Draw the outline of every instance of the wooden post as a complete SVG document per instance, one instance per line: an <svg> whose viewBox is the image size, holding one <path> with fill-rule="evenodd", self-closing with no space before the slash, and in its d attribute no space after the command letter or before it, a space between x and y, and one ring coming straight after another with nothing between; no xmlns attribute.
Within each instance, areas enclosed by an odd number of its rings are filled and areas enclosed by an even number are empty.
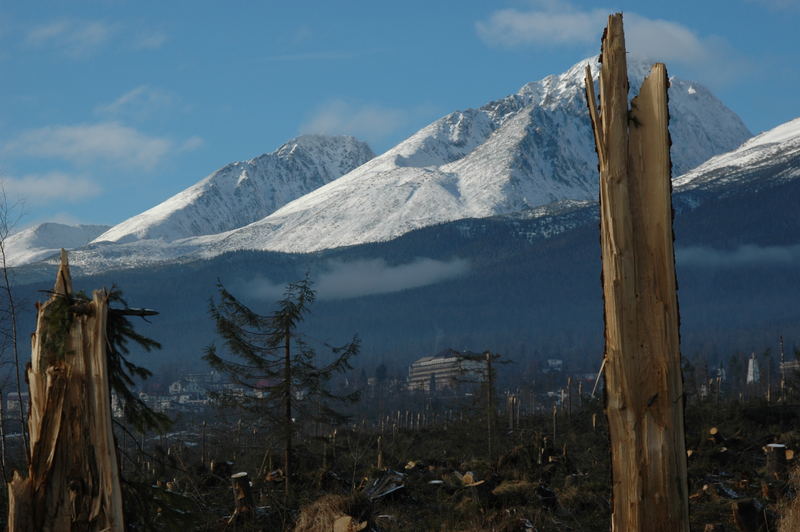
<svg viewBox="0 0 800 532"><path fill-rule="evenodd" d="M512 394L508 394L506 400L506 406L508 422L508 430L513 432L514 428L514 397Z"/></svg>
<svg viewBox="0 0 800 532"><path fill-rule="evenodd" d="M487 417L487 434L488 456L490 464L493 459L493 443L494 421L495 412L494 401L494 384L492 362L494 357L491 352L485 351L486 371Z"/></svg>
<svg viewBox="0 0 800 532"><path fill-rule="evenodd" d="M28 422L30 434L30 462L26 479L16 471L8 487L9 501L8 530L16 532L51 531L124 531L123 511L117 458L113 432L106 349L107 335L108 291L94 291L92 302L82 304L81 313L73 312L71 295L72 287L66 252L62 250L61 263L53 293L46 303L38 305L37 328L32 337L32 360L28 372L31 407Z"/></svg>
<svg viewBox="0 0 800 532"><path fill-rule="evenodd" d="M673 245L667 93L668 81L665 65L655 64L629 109L625 44L621 14L610 15L602 43L600 82L600 109L598 114L591 74L587 65L586 91L600 168L601 249L604 291L606 408L611 442L613 487L612 531L688 531L688 497L676 287Z"/></svg>
<svg viewBox="0 0 800 532"><path fill-rule="evenodd" d="M779 360L780 378L780 401L785 404L785 385L784 346L783 338L782 334L779 338L779 343L780 347L779 352L780 356Z"/></svg>
<svg viewBox="0 0 800 532"><path fill-rule="evenodd" d="M203 469L205 469L207 461L206 448L206 428L207 424L204 419L201 424L201 461Z"/></svg>
<svg viewBox="0 0 800 532"><path fill-rule="evenodd" d="M572 377L570 376L567 381L567 411L568 419L571 420L572 404Z"/></svg>

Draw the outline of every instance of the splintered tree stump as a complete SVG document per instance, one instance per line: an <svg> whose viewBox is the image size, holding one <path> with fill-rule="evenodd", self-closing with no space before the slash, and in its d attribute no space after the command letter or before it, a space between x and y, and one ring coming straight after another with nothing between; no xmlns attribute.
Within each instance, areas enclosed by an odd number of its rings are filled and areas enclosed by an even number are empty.
<svg viewBox="0 0 800 532"><path fill-rule="evenodd" d="M228 522L232 524L253 519L255 510L255 504L253 496L251 484L247 472L240 472L231 476L233 493L234 493L235 510Z"/></svg>
<svg viewBox="0 0 800 532"><path fill-rule="evenodd" d="M602 43L600 78L600 110L596 104L593 80L588 65L586 75L586 94L599 162L600 189L602 280L604 297L606 410L611 443L613 490L612 530L617 532L640 531L688 531L688 495L683 414L684 404L680 363L677 302L672 227L670 146L667 99L668 78L664 64L655 64L630 106L622 14L610 15Z"/></svg>
<svg viewBox="0 0 800 532"><path fill-rule="evenodd" d="M53 293L47 302L38 306L37 328L32 338L32 360L28 372L31 408L28 421L30 436L30 461L26 478L16 471L9 485L8 530L16 532L65 531L124 531L122 502L116 449L113 435L107 362L107 331L108 293L103 290L94 292L92 302L83 303L76 313L70 307L72 286L66 252L62 250L61 263Z"/></svg>

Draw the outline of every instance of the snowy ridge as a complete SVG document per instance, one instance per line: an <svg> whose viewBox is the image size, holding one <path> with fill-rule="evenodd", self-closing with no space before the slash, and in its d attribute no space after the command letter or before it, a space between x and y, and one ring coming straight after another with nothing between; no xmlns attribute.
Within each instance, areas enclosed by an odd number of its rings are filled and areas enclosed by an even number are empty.
<svg viewBox="0 0 800 532"><path fill-rule="evenodd" d="M110 227L106 225L70 225L58 223L43 223L28 228L9 236L4 243L5 247L6 260L7 266L16 266L42 260L59 252L60 248L72 249L84 246Z"/></svg>
<svg viewBox="0 0 800 532"><path fill-rule="evenodd" d="M565 73L526 85L517 93L479 108L452 113L434 122L394 148L338 180L292 202L267 217L240 229L222 235L204 252L211 255L235 249L257 249L290 252L311 252L323 249L392 239L414 229L457 219L488 217L564 200L594 200L597 194L597 162L583 94L583 79L586 63L591 64L596 77L598 70L594 58L580 62ZM751 136L739 118L699 85L672 78L670 91L672 148L674 173L685 171L716 154L732 149ZM631 86L638 87L650 65L630 60Z"/></svg>
<svg viewBox="0 0 800 532"><path fill-rule="evenodd" d="M207 230L209 221L189 217L201 227L190 232L196 236L171 240L154 232L121 231L118 226L72 260L89 268L127 267L182 258L212 257L230 251L247 249L302 253L392 239L415 229L461 219L504 215L561 201L595 201L597 196L597 161L583 93L585 67L589 63L596 78L599 69L595 59L583 60L564 73L525 85L517 93L475 109L454 112L430 124L390 150L342 176L286 204L266 216L241 227L226 223L227 230L213 234L219 225ZM687 171L717 154L734 149L751 136L739 118L699 84L671 78L670 102L673 174ZM633 94L651 66L631 59L628 66ZM124 246L104 244L100 241L117 232L132 235ZM179 195L165 203L179 204Z"/></svg>
<svg viewBox="0 0 800 532"><path fill-rule="evenodd" d="M800 164L785 164L800 157L800 117L751 138L735 150L714 157L695 169L674 180L676 191L689 191L701 188L708 189L737 182L743 179L748 179L750 175L770 167L787 166L782 170L774 173L772 180L789 179L800 177Z"/></svg>
<svg viewBox="0 0 800 532"><path fill-rule="evenodd" d="M168 241L194 236L218 233L240 227L267 216L281 206L339 177L375 156L365 143L348 136L333 137L317 135L305 135L289 141L275 151L247 161L228 164L194 185L150 209L119 224L98 237L96 241L127 242L144 239L160 239Z"/></svg>

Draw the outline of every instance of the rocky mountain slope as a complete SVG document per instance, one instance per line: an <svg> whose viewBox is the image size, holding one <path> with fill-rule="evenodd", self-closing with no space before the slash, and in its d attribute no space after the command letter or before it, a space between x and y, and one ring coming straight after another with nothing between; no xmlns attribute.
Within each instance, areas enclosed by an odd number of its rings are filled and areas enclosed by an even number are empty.
<svg viewBox="0 0 800 532"><path fill-rule="evenodd" d="M218 233L241 227L264 217L289 202L330 182L371 159L374 155L367 144L349 136L304 135L289 141L275 151L245 161L228 164L194 185L150 209L115 226L98 237L96 241L127 242L144 239L156 239L171 241L181 238Z"/></svg>
<svg viewBox="0 0 800 532"><path fill-rule="evenodd" d="M773 185L780 181L784 181L800 177L800 165L796 164L800 151L800 118L797 118L752 138L735 150L713 157L698 167L674 180L674 186L680 191L695 191L708 193L721 187L738 184L755 184L758 180L753 177L760 174ZM782 165L786 167L779 170Z"/></svg>
<svg viewBox="0 0 800 532"><path fill-rule="evenodd" d="M564 200L594 200L597 195L597 162L583 94L584 65L591 63L596 74L597 64L587 59L560 75L525 85L518 93L476 109L451 113L428 126L385 153L339 179L288 204L267 217L248 226L221 235L204 244L212 254L235 249L257 249L290 252L306 252L395 238L413 229L464 218L477 218L509 213ZM734 149L751 136L739 118L699 84L672 78L670 92L672 152L674 176L689 170L714 155ZM634 93L650 66L631 59L629 70Z"/></svg>
<svg viewBox="0 0 800 532"><path fill-rule="evenodd" d="M16 266L33 262L44 259L58 252L61 248L72 249L84 246L111 227L104 225L70 225L50 222L36 225L10 235L4 243L5 247L6 261L8 266Z"/></svg>
<svg viewBox="0 0 800 532"><path fill-rule="evenodd" d="M475 109L454 112L429 125L380 156L264 215L269 208L261 205L263 191L255 187L255 161L230 165L162 204L109 230L83 251L73 254L73 262L95 272L110 268L135 267L156 262L208 258L236 250L265 250L304 253L393 239L410 231L459 219L481 218L527 211L556 202L596 200L597 192L597 162L582 88L585 65L589 64L596 76L599 68L594 58L573 65L567 72L525 85L517 93ZM673 175L685 172L713 156L736 148L751 135L738 117L699 84L671 78L670 99ZM635 94L650 65L630 59L631 92ZM289 143L275 154L294 153L301 149ZM357 157L348 159L354 166L361 160ZM267 160L280 159L280 155L270 154Z"/></svg>

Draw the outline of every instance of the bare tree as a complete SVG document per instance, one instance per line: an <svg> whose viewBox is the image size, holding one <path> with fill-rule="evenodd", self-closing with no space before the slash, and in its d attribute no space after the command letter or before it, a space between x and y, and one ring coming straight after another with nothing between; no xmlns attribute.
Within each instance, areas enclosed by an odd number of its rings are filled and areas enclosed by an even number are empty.
<svg viewBox="0 0 800 532"><path fill-rule="evenodd" d="M18 410L24 449L26 453L26 460L30 460L26 421L25 407L22 397L19 354L16 306L6 252L6 242L17 220L14 215L18 210L18 205L9 205L7 196L1 182L0 185L0 267L2 271L0 291L4 297L2 312L6 321L0 331L3 337L3 347L8 346L13 356L13 362L15 370L16 389L19 406ZM4 407L5 387L1 387L0 393L0 455L3 477L6 478L5 465L6 461L5 414Z"/></svg>

